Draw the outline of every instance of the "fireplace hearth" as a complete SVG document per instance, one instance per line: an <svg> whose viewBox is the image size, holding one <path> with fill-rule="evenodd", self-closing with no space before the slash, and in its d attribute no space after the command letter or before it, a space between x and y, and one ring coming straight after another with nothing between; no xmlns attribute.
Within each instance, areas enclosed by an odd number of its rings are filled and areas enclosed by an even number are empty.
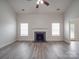
<svg viewBox="0 0 79 59"><path fill-rule="evenodd" d="M45 42L46 40L46 32L34 32L34 36L35 42Z"/></svg>

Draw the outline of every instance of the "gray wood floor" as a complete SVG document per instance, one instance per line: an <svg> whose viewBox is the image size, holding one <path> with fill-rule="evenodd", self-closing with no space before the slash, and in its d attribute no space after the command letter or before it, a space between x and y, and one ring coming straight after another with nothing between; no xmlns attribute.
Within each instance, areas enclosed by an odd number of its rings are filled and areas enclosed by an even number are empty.
<svg viewBox="0 0 79 59"><path fill-rule="evenodd" d="M79 59L79 42L73 42L69 45L63 42L53 42L43 43L39 43L25 42L17 42L13 44L4 48L0 49L0 59Z"/></svg>

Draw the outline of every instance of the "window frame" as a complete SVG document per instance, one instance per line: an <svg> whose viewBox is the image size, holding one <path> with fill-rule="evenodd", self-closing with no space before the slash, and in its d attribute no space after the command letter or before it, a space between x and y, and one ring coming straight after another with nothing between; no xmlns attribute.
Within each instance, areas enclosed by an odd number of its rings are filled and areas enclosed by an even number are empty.
<svg viewBox="0 0 79 59"><path fill-rule="evenodd" d="M29 25L28 23L20 23L20 36L28 36L28 25ZM25 26L26 28L22 28L23 25L25 24ZM23 32L22 29L24 30ZM26 31L25 30L26 30ZM25 32L24 32L25 31Z"/></svg>
<svg viewBox="0 0 79 59"><path fill-rule="evenodd" d="M54 22L54 23L52 23L52 36L60 36L60 28L61 28L61 24L57 22L57 23ZM58 25L58 29L57 29L58 31L57 31L58 33L56 33L56 31L55 32L53 30L55 30L56 28L54 28L55 26ZM53 28L54 28L54 29Z"/></svg>
<svg viewBox="0 0 79 59"><path fill-rule="evenodd" d="M70 24L70 39L75 39L75 24Z"/></svg>

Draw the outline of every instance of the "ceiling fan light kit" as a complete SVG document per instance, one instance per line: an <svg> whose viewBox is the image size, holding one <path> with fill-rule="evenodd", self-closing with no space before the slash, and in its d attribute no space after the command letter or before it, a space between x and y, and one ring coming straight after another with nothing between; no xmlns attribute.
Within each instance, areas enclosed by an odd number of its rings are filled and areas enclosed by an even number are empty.
<svg viewBox="0 0 79 59"><path fill-rule="evenodd" d="M42 1L44 0L39 1L41 2L41 4L45 3Z"/></svg>
<svg viewBox="0 0 79 59"><path fill-rule="evenodd" d="M39 8L39 4L46 4L44 5L49 6L49 3L47 1L43 0L38 0L36 4L37 4L36 7L37 8Z"/></svg>

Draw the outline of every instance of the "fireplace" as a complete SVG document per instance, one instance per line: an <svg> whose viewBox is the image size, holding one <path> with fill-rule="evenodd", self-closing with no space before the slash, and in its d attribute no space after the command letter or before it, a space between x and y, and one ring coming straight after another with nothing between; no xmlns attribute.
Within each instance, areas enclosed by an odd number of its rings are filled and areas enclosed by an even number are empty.
<svg viewBox="0 0 79 59"><path fill-rule="evenodd" d="M45 42L46 40L46 32L34 32L34 36L35 42Z"/></svg>

